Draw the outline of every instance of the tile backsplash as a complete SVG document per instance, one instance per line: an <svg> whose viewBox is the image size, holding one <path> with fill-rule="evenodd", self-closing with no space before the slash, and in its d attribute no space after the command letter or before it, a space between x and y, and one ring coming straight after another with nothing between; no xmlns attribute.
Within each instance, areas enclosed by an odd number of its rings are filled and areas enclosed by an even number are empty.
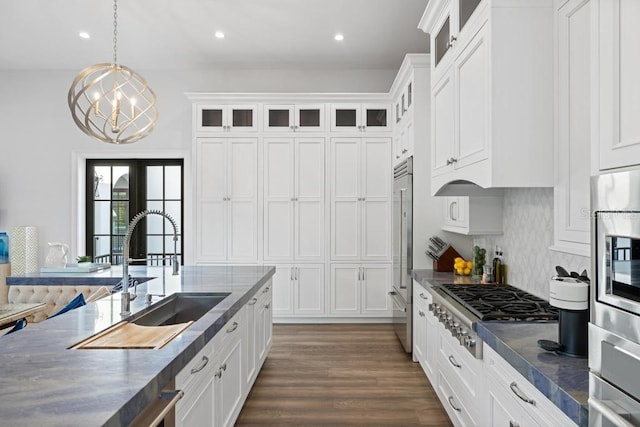
<svg viewBox="0 0 640 427"><path fill-rule="evenodd" d="M561 265L569 271L575 271L579 273L586 269L591 277L590 258L566 253L548 250L553 244L554 235L553 224L554 214L553 209L554 197L552 188L518 188L505 190L503 220L504 234L500 236L485 236L487 251L492 260L496 245L500 245L504 253L503 260L508 268L508 282L513 285L545 299L549 299L549 279L556 274L555 265Z"/></svg>

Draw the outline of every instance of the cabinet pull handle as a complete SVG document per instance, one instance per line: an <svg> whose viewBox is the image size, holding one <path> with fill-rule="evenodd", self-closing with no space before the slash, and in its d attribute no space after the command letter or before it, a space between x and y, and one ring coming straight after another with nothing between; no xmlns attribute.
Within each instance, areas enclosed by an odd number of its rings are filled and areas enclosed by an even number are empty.
<svg viewBox="0 0 640 427"><path fill-rule="evenodd" d="M219 369L218 370L214 375L214 377L219 378L223 377L222 376L222 371L223 370Z"/></svg>
<svg viewBox="0 0 640 427"><path fill-rule="evenodd" d="M264 294L265 293L269 292L270 289L271 288L267 286L263 291L262 293Z"/></svg>
<svg viewBox="0 0 640 427"><path fill-rule="evenodd" d="M248 305L251 305L252 306L256 304L257 300L258 299L254 298L253 299L249 301Z"/></svg>
<svg viewBox="0 0 640 427"><path fill-rule="evenodd" d="M602 401L591 396L588 400L589 406L593 408L598 413L613 423L618 426L625 427L633 427L633 424L628 421Z"/></svg>
<svg viewBox="0 0 640 427"><path fill-rule="evenodd" d="M293 273L293 267L291 267L290 270L290 281L293 281L294 280Z"/></svg>
<svg viewBox="0 0 640 427"><path fill-rule="evenodd" d="M421 298L426 299L427 299L429 298L425 296L424 293L421 293L419 294Z"/></svg>
<svg viewBox="0 0 640 427"><path fill-rule="evenodd" d="M455 411L460 412L461 412L461 408L456 407L453 402L453 396L449 396L448 399L448 401L450 405Z"/></svg>
<svg viewBox="0 0 640 427"><path fill-rule="evenodd" d="M363 266L362 269L362 281L365 281L366 279L365 274L366 270Z"/></svg>
<svg viewBox="0 0 640 427"><path fill-rule="evenodd" d="M535 400L532 399L526 396L519 388L516 382L515 381L510 384L510 387L513 393L519 398L523 401L530 404L535 406L536 404Z"/></svg>
<svg viewBox="0 0 640 427"><path fill-rule="evenodd" d="M177 403L184 395L184 390L172 390L170 391L164 391L160 394L160 398L164 400L171 398L171 399L159 414L150 422L149 426L155 426L161 423L169 412Z"/></svg>
<svg viewBox="0 0 640 427"><path fill-rule="evenodd" d="M233 322L233 323L232 327L226 330L227 333L231 333L235 331L237 329L238 325L238 323L237 322Z"/></svg>
<svg viewBox="0 0 640 427"><path fill-rule="evenodd" d="M455 36L451 35L450 38L450 42L448 44L448 48L450 48L454 45L452 44L458 39Z"/></svg>
<svg viewBox="0 0 640 427"><path fill-rule="evenodd" d="M295 279L297 282L298 278L298 267L294 267L295 271Z"/></svg>
<svg viewBox="0 0 640 427"><path fill-rule="evenodd" d="M191 369L191 374L195 374L205 368L209 361L209 358L205 356L202 356L202 362L200 366Z"/></svg>
<svg viewBox="0 0 640 427"><path fill-rule="evenodd" d="M425 317L425 313L420 310L418 310L419 316L421 317Z"/></svg>
<svg viewBox="0 0 640 427"><path fill-rule="evenodd" d="M221 367L220 369L223 371L226 371L227 367L227 365L225 362Z"/></svg>
<svg viewBox="0 0 640 427"><path fill-rule="evenodd" d="M362 269L360 266L358 269L358 281L361 281L362 279Z"/></svg>
<svg viewBox="0 0 640 427"><path fill-rule="evenodd" d="M454 216L454 212L453 209L454 205L457 205L457 201L454 201L450 203L449 213L450 215L450 219L454 221L458 220L456 219L458 218Z"/></svg>
<svg viewBox="0 0 640 427"><path fill-rule="evenodd" d="M403 149L402 151L403 155L405 152L406 154L408 150L407 149Z"/></svg>
<svg viewBox="0 0 640 427"><path fill-rule="evenodd" d="M462 366L457 362L453 356L454 355L450 355L448 358L448 359L453 366L457 368L461 368Z"/></svg>
<svg viewBox="0 0 640 427"><path fill-rule="evenodd" d="M270 307L270 303L265 305L265 309L269 309Z"/></svg>
<svg viewBox="0 0 640 427"><path fill-rule="evenodd" d="M510 419L509 426L510 427L520 427L518 423L511 420Z"/></svg>

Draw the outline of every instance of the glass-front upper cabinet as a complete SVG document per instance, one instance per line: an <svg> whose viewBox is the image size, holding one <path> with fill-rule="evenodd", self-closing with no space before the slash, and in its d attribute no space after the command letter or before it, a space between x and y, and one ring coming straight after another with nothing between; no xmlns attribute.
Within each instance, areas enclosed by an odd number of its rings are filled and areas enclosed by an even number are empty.
<svg viewBox="0 0 640 427"><path fill-rule="evenodd" d="M197 126L198 131L231 132L253 132L257 131L257 106L252 104L245 105L214 105L198 106L198 110L197 117L198 121Z"/></svg>
<svg viewBox="0 0 640 427"><path fill-rule="evenodd" d="M471 16L481 2L483 0L458 0L458 21L459 25L458 29L459 33L465 26Z"/></svg>
<svg viewBox="0 0 640 427"><path fill-rule="evenodd" d="M446 53L452 49L459 49L463 46L456 47L461 41L462 34L462 45L474 34L465 35L468 32L474 32L480 27L473 25L475 29L471 29L467 31L468 25L475 12L483 2L483 0L455 0L447 2L447 6L443 8L442 14L434 25L434 29L432 33L432 50L435 59L434 63L434 67L438 67L440 63L444 60Z"/></svg>
<svg viewBox="0 0 640 427"><path fill-rule="evenodd" d="M264 131L287 132L319 132L324 131L324 104L318 104L308 105L298 104L294 105L288 104L283 104L279 105L264 105Z"/></svg>
<svg viewBox="0 0 640 427"><path fill-rule="evenodd" d="M389 131L391 128L391 106L386 104L331 104L331 130L337 132L343 131L372 132Z"/></svg>

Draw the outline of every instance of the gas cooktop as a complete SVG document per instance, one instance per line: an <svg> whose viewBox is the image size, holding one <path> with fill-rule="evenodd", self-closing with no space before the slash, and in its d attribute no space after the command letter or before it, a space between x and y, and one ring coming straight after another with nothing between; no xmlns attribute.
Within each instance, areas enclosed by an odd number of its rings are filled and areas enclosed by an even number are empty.
<svg viewBox="0 0 640 427"><path fill-rule="evenodd" d="M558 310L546 301L518 288L508 285L479 284L475 285L441 284L440 288L453 299L470 311L482 321L558 321Z"/></svg>

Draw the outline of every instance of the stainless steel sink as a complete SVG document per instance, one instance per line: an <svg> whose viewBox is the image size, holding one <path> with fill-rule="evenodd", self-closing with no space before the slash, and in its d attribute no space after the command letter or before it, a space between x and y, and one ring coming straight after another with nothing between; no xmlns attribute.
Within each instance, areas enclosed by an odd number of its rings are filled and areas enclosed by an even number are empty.
<svg viewBox="0 0 640 427"><path fill-rule="evenodd" d="M221 293L177 293L165 298L149 307L149 309L134 316L130 322L142 326L153 326L170 325L192 321L196 321L206 313L226 298L230 293L219 292Z"/></svg>

